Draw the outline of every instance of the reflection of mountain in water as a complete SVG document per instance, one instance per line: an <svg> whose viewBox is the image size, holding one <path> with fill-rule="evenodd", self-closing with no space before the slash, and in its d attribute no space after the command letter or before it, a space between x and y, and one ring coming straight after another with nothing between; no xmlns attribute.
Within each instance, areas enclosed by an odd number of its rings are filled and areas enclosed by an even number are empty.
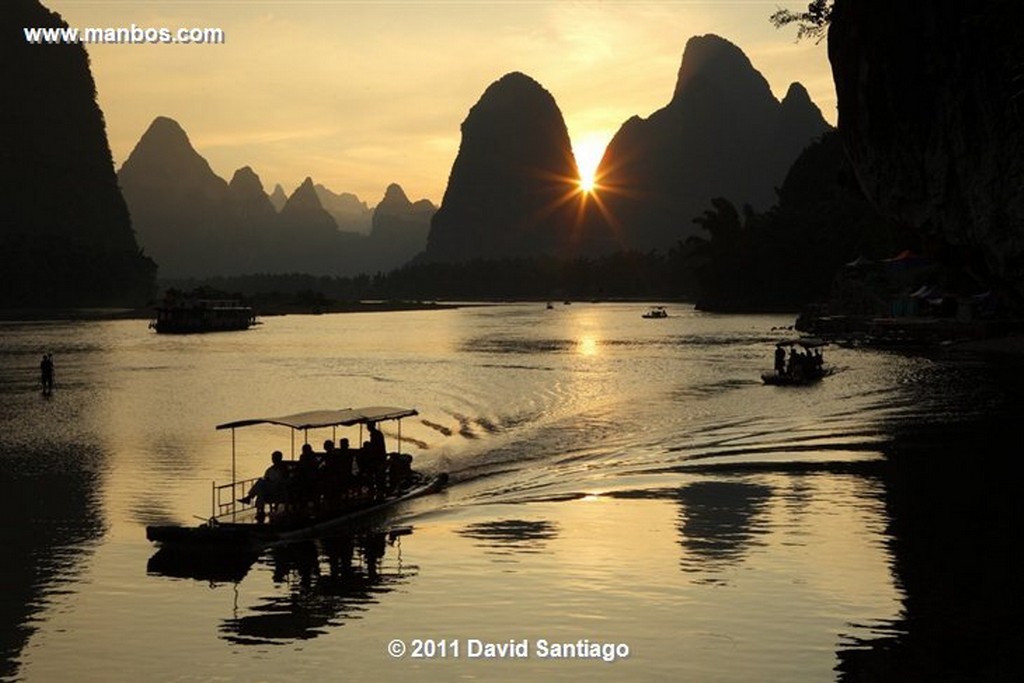
<svg viewBox="0 0 1024 683"><path fill-rule="evenodd" d="M222 637L236 644L283 644L289 641L311 639L325 633L327 628L340 626L348 619L358 618L385 593L389 593L415 573L415 568L403 567L401 563L400 537L404 532L381 533L324 539L320 541L294 544L272 550L269 556L273 566L275 582L288 584L286 593L265 597L261 603L250 608L246 614L225 620L221 627ZM384 559L390 546L399 566L394 570L384 570Z"/></svg>
<svg viewBox="0 0 1024 683"><path fill-rule="evenodd" d="M0 594L0 680L17 675L17 658L34 630L32 625L48 607L49 598L72 580L82 564L80 557L90 542L102 536L103 526L97 499L99 463L105 458L95 447L83 444L40 450L25 445L16 452L0 449L0 517L3 521L4 531L2 582L3 590Z"/></svg>
<svg viewBox="0 0 1024 683"><path fill-rule="evenodd" d="M513 520L499 520L471 524L457 532L461 535L479 541L476 545L483 548L489 554L508 555L519 553L539 553L543 551L547 541L555 538L558 533L557 525L544 520L537 521Z"/></svg>
<svg viewBox="0 0 1024 683"><path fill-rule="evenodd" d="M714 572L739 561L765 530L759 526L758 520L772 494L772 490L764 485L722 481L702 481L685 486L678 490L677 499L682 507L679 514L681 535L680 542L685 551L682 561L683 571L702 572Z"/></svg>
<svg viewBox="0 0 1024 683"><path fill-rule="evenodd" d="M1005 445L1019 442L1017 427L1023 403L1024 367L1002 364L995 369L976 367L977 386L999 385L1003 390L1003 404L986 415L910 424L894 424L885 485L896 580L905 593L902 618L888 625L883 634L874 639L847 640L838 653L839 681L997 681L1022 680L1024 665L1019 654L1024 635L1017 595L1020 569L1018 542L1022 534L1018 480L1007 473L1017 451Z"/></svg>

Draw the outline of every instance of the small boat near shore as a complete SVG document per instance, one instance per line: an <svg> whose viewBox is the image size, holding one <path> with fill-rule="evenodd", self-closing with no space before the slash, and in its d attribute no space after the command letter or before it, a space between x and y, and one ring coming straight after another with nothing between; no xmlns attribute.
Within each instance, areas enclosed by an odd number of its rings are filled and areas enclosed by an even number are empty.
<svg viewBox="0 0 1024 683"><path fill-rule="evenodd" d="M275 545L316 538L334 532L345 531L385 514L405 501L440 491L447 485L447 473L428 475L411 468L412 456L401 452L400 425L397 452L369 452L377 422L399 421L418 414L415 409L387 407L367 407L336 410L316 410L279 417L245 419L218 425L216 429L232 431L232 475L230 484L212 484L210 516L199 525L153 525L146 528L147 539L161 547L212 552L251 552ZM285 476L274 497L262 492L258 483L270 477L270 470L261 478L239 479L236 475L237 456L235 430L266 424L285 426L291 430L293 449L296 435L303 435L303 457L285 461L280 451L274 453L274 466ZM309 430L329 428L335 435L338 427L358 427L361 444L364 428L370 432L372 440L359 449L328 449L317 454L308 443ZM383 435L378 431L379 443L383 446Z"/></svg>
<svg viewBox="0 0 1024 683"><path fill-rule="evenodd" d="M816 383L834 372L834 368L825 365L822 350L828 343L820 339L807 337L793 340L780 341L776 345L774 371L760 374L763 384L777 386L804 386Z"/></svg>

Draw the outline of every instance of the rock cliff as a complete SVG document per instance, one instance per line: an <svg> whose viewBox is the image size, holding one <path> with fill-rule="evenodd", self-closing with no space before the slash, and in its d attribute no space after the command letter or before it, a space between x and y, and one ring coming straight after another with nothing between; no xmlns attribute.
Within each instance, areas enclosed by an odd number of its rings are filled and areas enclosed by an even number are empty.
<svg viewBox="0 0 1024 683"><path fill-rule="evenodd" d="M227 183L214 172L204 158L197 153L185 132L177 122L167 117L158 117L150 125L118 172L118 177L141 243L160 265L162 276L188 276L215 272L234 248L222 227L232 222L231 197Z"/></svg>
<svg viewBox="0 0 1024 683"><path fill-rule="evenodd" d="M886 213L935 242L951 245L960 257L1024 295L1024 45L1020 35L1017 2L990 0L969 4L944 0L929 3L926 12L913 3L869 3L835 0L829 32L829 54L838 96L839 128L859 180L869 198Z"/></svg>
<svg viewBox="0 0 1024 683"><path fill-rule="evenodd" d="M801 85L794 83L781 103L774 97L766 80L737 46L716 35L703 35L687 41L671 102L645 119L635 116L625 122L608 146L597 173L597 181L603 189L601 195L611 217L611 226L591 223L591 232L603 235L607 244L645 249L670 246L698 231L692 221L708 207L713 197L725 197L738 206L749 204L760 211L775 203L775 190L798 155L810 142L830 128Z"/></svg>
<svg viewBox="0 0 1024 683"><path fill-rule="evenodd" d="M462 140L441 205L433 218L424 258L429 261L462 261L478 258L535 255L557 252L569 239L575 208L571 199L576 195L578 172L564 120L551 94L535 81L522 73L512 72L490 85L470 111L461 128Z"/></svg>
<svg viewBox="0 0 1024 683"><path fill-rule="evenodd" d="M68 27L61 17L34 0L8 0L0 13L0 87L4 98L0 110L0 177L5 185L0 207L0 306L140 305L152 294L156 265L140 252L125 203L117 183L102 113L97 105L95 87L85 50L79 45L28 43L23 27Z"/></svg>

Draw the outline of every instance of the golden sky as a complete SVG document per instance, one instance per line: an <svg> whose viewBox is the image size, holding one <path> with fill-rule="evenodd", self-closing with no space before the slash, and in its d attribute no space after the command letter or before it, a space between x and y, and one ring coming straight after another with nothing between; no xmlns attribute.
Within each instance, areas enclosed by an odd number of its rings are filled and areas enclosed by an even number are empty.
<svg viewBox="0 0 1024 683"><path fill-rule="evenodd" d="M424 198L440 203L460 141L460 124L488 85L512 70L526 73L551 92L560 107L578 156L595 155L630 115L646 117L669 102L686 40L712 32L740 46L780 99L792 81L802 81L828 121L835 124L835 96L824 43L795 42L795 30L775 30L767 19L779 6L800 11L807 2L700 0L523 1L443 0L41 0L74 27L221 28L227 39L220 45L91 45L87 47L115 163L118 169L155 116L175 118L217 174L228 180L240 166L253 166L268 192L279 182L289 194L307 175L337 192L353 192L372 206L379 202L388 183L398 182L413 200Z"/></svg>

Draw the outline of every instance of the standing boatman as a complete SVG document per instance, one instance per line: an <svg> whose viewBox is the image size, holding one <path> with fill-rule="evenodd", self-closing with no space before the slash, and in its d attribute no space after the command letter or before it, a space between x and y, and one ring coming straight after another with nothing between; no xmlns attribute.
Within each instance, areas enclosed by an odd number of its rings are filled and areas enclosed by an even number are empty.
<svg viewBox="0 0 1024 683"><path fill-rule="evenodd" d="M384 435L377 426L375 422L369 422L367 426L369 434L368 448L369 452L368 460L372 469L372 488L376 497L381 497L386 489L387 483L387 453Z"/></svg>
<svg viewBox="0 0 1024 683"><path fill-rule="evenodd" d="M786 354L781 344L777 344L774 356L774 368L777 375L783 375L785 368Z"/></svg>

